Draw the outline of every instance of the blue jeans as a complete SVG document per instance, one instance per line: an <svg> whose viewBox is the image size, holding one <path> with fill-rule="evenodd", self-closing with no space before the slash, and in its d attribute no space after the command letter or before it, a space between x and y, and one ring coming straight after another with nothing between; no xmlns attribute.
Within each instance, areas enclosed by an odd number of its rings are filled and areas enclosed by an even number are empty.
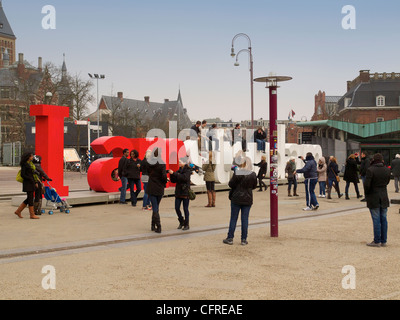
<svg viewBox="0 0 400 320"><path fill-rule="evenodd" d="M291 189L292 183L293 185L293 191L296 192L297 188L297 179L295 178L291 179L288 179L288 191L292 190Z"/></svg>
<svg viewBox="0 0 400 320"><path fill-rule="evenodd" d="M347 195L348 195L349 187L351 182L347 181L346 180L345 193ZM358 183L353 182L357 196L359 196L359 194Z"/></svg>
<svg viewBox="0 0 400 320"><path fill-rule="evenodd" d="M175 198L175 210L179 220L180 221L184 220L180 209L181 204L183 203L183 207L185 218L185 225L189 225L189 204L190 200L187 198Z"/></svg>
<svg viewBox="0 0 400 320"><path fill-rule="evenodd" d="M149 199L151 204L152 204L152 209L153 213L155 213L159 212L159 205L161 201L162 197L162 196L149 195Z"/></svg>
<svg viewBox="0 0 400 320"><path fill-rule="evenodd" d="M126 193L128 181L128 178L126 177L121 177L120 180L122 185L120 189L120 202L126 202Z"/></svg>
<svg viewBox="0 0 400 320"><path fill-rule="evenodd" d="M141 191L141 183L140 179L134 179L128 178L128 184L130 189L131 201L132 204L136 205L137 201L137 197L138 195ZM136 193L134 190L134 186L136 186Z"/></svg>
<svg viewBox="0 0 400 320"><path fill-rule="evenodd" d="M233 239L240 210L241 212L241 237L242 241L247 239L248 231L248 223L251 206L239 205L235 204L231 202L231 215L228 234L227 238Z"/></svg>
<svg viewBox="0 0 400 320"><path fill-rule="evenodd" d="M304 182L305 186L306 198L306 205L311 208L316 206L319 205L315 194L315 187L318 181L318 179L316 178L314 179L306 178Z"/></svg>
<svg viewBox="0 0 400 320"><path fill-rule="evenodd" d="M264 140L256 139L257 146L257 150L260 151L265 151L265 142Z"/></svg>
<svg viewBox="0 0 400 320"><path fill-rule="evenodd" d="M319 185L320 195L325 195L326 193L325 194L326 186L326 181L319 181Z"/></svg>
<svg viewBox="0 0 400 320"><path fill-rule="evenodd" d="M150 202L148 194L146 193L147 189L147 186L148 182L143 182L143 188L144 192L143 201L143 207L149 206L150 204Z"/></svg>
<svg viewBox="0 0 400 320"><path fill-rule="evenodd" d="M387 232L388 228L387 215L388 208L369 208L370 211L373 223L374 238L374 242L377 243L386 243L387 241Z"/></svg>

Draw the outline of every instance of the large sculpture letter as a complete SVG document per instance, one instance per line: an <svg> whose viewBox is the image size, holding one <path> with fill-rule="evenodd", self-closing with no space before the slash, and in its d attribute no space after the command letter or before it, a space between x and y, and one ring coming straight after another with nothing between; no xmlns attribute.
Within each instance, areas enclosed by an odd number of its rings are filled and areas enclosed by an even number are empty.
<svg viewBox="0 0 400 320"><path fill-rule="evenodd" d="M36 123L35 154L42 156L42 167L49 177L53 179L52 186L60 196L68 196L69 192L69 188L64 185L63 169L64 139L64 118L69 117L69 107L49 105L32 105L30 109L30 116L36 116Z"/></svg>

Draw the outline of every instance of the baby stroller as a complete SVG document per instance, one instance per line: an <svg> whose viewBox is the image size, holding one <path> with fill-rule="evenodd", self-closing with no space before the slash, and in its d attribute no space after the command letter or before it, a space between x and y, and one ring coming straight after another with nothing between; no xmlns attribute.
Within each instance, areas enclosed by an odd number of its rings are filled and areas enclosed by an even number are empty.
<svg viewBox="0 0 400 320"><path fill-rule="evenodd" d="M51 215L54 214L54 210L60 209L60 212L70 213L69 207L70 208L72 207L67 203L66 199L61 199L54 188L52 188L52 187L48 181L46 181L48 185L49 186L45 186L45 191L44 196L47 201L46 202L46 207L51 209L47 212Z"/></svg>

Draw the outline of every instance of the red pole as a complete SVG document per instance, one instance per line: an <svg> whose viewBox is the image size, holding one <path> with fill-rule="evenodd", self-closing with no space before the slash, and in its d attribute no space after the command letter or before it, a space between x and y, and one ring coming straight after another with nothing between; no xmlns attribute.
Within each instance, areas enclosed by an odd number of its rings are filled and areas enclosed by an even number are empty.
<svg viewBox="0 0 400 320"><path fill-rule="evenodd" d="M269 128L270 162L270 221L271 237L278 237L278 158L277 151L278 153L277 144L277 85L273 85L269 87L270 108L269 117Z"/></svg>

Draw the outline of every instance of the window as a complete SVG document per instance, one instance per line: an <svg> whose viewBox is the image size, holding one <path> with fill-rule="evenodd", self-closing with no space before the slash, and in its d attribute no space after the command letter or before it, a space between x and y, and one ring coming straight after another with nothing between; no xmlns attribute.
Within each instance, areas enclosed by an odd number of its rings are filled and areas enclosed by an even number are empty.
<svg viewBox="0 0 400 320"><path fill-rule="evenodd" d="M384 122L384 118L382 117L377 117L376 120L376 122Z"/></svg>
<svg viewBox="0 0 400 320"><path fill-rule="evenodd" d="M381 107L385 106L385 97L381 95L382 96L377 96L376 99L376 105L377 107Z"/></svg>
<svg viewBox="0 0 400 320"><path fill-rule="evenodd" d="M344 102L344 106L345 108L349 106L351 102L351 98L345 98Z"/></svg>

